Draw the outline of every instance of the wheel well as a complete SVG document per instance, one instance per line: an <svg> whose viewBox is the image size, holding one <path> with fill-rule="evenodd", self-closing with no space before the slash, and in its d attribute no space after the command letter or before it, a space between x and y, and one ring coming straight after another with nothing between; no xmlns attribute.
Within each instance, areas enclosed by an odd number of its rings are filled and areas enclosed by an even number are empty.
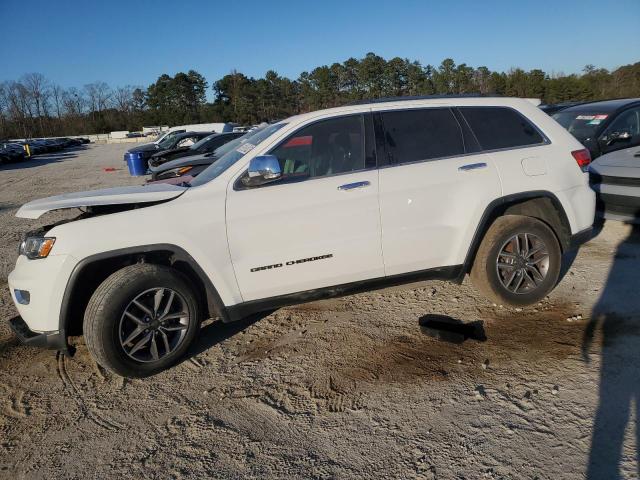
<svg viewBox="0 0 640 480"><path fill-rule="evenodd" d="M464 265L464 272L468 273L472 265L481 242L489 228L498 217L506 215L522 215L538 219L551 228L559 242L562 252L566 251L570 248L571 230L568 219L559 201L554 196L539 194L540 195L524 198L505 198L493 203L487 208L475 235Z"/></svg>
<svg viewBox="0 0 640 480"><path fill-rule="evenodd" d="M203 313L209 318L215 311L215 302L208 293L206 284L201 277L189 263L169 250L158 250L138 253L129 253L96 259L88 263L84 264L67 287L70 291L65 293L65 303L61 312L61 319L66 335L71 336L81 335L85 310L93 293L103 281L113 273L126 266L141 262L169 266L179 271L187 277L193 285Z"/></svg>

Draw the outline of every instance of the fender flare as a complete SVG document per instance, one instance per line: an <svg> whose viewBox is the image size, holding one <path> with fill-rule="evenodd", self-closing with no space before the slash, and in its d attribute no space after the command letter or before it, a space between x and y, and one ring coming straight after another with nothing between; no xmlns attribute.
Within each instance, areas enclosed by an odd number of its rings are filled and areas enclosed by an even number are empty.
<svg viewBox="0 0 640 480"><path fill-rule="evenodd" d="M568 228L569 235L571 235L570 224L565 210L562 204L556 195L549 191L541 190L535 190L507 195L494 200L488 204L483 213L474 233L472 240L467 252L458 282L461 283L466 273L469 272L472 265L481 242L489 228L502 209L507 207L513 203L541 198L546 198L551 201L560 216L560 222ZM559 238L563 253L571 248L570 242L564 242ZM559 232L554 232L557 236Z"/></svg>
<svg viewBox="0 0 640 480"><path fill-rule="evenodd" d="M148 254L156 252L170 252L172 257L177 261L184 262L189 265L204 287L206 295L206 301L210 313L217 313L225 323L230 321L227 310L211 280L192 256L181 247L171 244L150 244L113 250L91 255L80 260L73 269L66 285L61 304L59 316L59 327L62 334L68 330L70 314L72 307L72 298L74 290L77 285L83 271L93 263L114 258Z"/></svg>

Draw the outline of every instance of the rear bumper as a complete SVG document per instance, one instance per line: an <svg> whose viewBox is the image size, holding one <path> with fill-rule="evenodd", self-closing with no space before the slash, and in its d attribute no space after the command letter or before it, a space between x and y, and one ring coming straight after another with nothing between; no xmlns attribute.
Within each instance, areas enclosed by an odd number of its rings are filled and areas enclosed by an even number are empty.
<svg viewBox="0 0 640 480"><path fill-rule="evenodd" d="M640 188L636 187L636 191L634 196L630 195L602 194L598 195L598 201L597 208L598 214L606 219L634 223L640 223Z"/></svg>
<svg viewBox="0 0 640 480"><path fill-rule="evenodd" d="M27 324L19 315L9 320L10 327L22 343L33 346L38 347L62 351L66 353L71 353L64 330L49 332L43 332L41 333L30 330Z"/></svg>

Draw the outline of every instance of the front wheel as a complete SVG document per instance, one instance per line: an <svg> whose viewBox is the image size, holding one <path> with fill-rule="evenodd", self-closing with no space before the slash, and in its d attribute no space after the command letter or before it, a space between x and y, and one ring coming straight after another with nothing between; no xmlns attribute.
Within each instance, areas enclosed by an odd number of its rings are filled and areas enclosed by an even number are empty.
<svg viewBox="0 0 640 480"><path fill-rule="evenodd" d="M476 256L471 272L472 282L483 294L497 303L518 306L531 305L541 300L556 287L560 272L562 255L559 243L553 231L544 223L532 217L513 215L506 215L495 220L484 237Z"/></svg>
<svg viewBox="0 0 640 480"><path fill-rule="evenodd" d="M135 264L117 271L108 277L94 292L85 311L84 324L84 338L89 351L99 364L113 372L126 377L143 377L155 374L174 364L186 351L195 337L200 325L200 316L197 299L190 283L180 272L165 266L146 264Z"/></svg>

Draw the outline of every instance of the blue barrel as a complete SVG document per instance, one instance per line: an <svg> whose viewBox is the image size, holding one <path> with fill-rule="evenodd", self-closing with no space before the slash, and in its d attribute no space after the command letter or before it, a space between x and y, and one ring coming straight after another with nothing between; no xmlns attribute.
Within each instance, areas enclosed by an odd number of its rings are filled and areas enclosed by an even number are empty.
<svg viewBox="0 0 640 480"><path fill-rule="evenodd" d="M131 176L145 176L147 168L146 160L137 152L125 152L124 158L126 162Z"/></svg>

